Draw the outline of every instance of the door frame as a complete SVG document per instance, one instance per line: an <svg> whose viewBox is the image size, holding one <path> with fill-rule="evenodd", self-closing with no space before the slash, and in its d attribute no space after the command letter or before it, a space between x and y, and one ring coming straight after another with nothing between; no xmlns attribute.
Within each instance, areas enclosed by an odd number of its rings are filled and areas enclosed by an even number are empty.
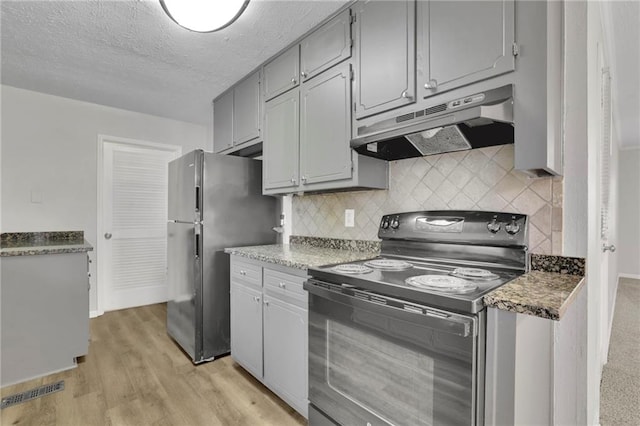
<svg viewBox="0 0 640 426"><path fill-rule="evenodd" d="M96 311L91 312L91 317L99 316L104 314L106 293L106 286L100 284L105 282L104 253L105 242L101 237L104 233L103 213L104 177L104 150L105 144L109 143L123 145L132 147L149 148L165 151L172 151L176 153L176 159L182 155L182 146L134 139L107 135L102 134L98 134L97 141L97 221L96 248L95 256L96 266L96 277L95 281L96 291Z"/></svg>

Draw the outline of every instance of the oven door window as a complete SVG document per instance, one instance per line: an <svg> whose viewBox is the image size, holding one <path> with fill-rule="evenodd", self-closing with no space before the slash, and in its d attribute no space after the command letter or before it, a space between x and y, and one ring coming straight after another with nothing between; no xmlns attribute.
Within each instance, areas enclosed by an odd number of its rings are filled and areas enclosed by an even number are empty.
<svg viewBox="0 0 640 426"><path fill-rule="evenodd" d="M344 303L311 295L310 302L309 332L310 354L309 363L310 385L309 401L342 425L367 425L424 426L448 424L455 425L470 425L475 421L475 318L454 315L448 319L434 318L351 298L345 298Z"/></svg>

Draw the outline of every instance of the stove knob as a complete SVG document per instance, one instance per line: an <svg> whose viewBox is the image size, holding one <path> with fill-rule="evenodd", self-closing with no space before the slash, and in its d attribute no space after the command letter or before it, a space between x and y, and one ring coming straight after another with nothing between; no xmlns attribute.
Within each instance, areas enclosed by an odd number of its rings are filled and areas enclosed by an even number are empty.
<svg viewBox="0 0 640 426"><path fill-rule="evenodd" d="M389 221L390 220L386 217L384 217L381 223L381 228L384 229L388 229L390 224Z"/></svg>
<svg viewBox="0 0 640 426"><path fill-rule="evenodd" d="M491 222L487 223L487 228L490 232L494 234L498 232L501 228L501 224L502 225L499 221L498 223L496 218L493 218L493 219Z"/></svg>
<svg viewBox="0 0 640 426"><path fill-rule="evenodd" d="M390 225L392 229L397 229L399 226L399 219L400 218L396 217L392 219Z"/></svg>
<svg viewBox="0 0 640 426"><path fill-rule="evenodd" d="M505 226L505 228L506 232L512 235L513 235L517 234L520 230L520 226L516 221L515 217L513 217L510 223Z"/></svg>

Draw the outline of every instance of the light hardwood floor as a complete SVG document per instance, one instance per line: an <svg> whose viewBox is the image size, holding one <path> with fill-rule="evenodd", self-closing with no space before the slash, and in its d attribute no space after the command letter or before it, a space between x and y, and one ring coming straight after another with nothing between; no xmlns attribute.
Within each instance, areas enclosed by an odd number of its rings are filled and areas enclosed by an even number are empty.
<svg viewBox="0 0 640 426"><path fill-rule="evenodd" d="M64 379L65 390L5 409L0 414L0 425L111 425L115 426L126 425L306 425L306 420L283 402L232 360L229 356L195 367L188 358L166 334L166 304L160 304L111 312L90 320L91 339L89 353L77 368L2 389L1 394L5 396Z"/></svg>

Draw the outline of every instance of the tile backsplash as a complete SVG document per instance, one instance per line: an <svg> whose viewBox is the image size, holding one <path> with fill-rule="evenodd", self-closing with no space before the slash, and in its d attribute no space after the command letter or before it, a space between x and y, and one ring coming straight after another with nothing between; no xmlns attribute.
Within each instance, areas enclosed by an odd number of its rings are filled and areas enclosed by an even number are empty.
<svg viewBox="0 0 640 426"><path fill-rule="evenodd" d="M513 168L513 145L504 145L389 162L389 189L294 196L292 202L293 213L292 230L293 235L334 238L376 240L379 221L383 214L408 211L451 209L464 210L484 210L523 213L530 216L529 245L533 253L562 255L562 177L532 179ZM355 227L344 227L344 209L355 209Z"/></svg>

